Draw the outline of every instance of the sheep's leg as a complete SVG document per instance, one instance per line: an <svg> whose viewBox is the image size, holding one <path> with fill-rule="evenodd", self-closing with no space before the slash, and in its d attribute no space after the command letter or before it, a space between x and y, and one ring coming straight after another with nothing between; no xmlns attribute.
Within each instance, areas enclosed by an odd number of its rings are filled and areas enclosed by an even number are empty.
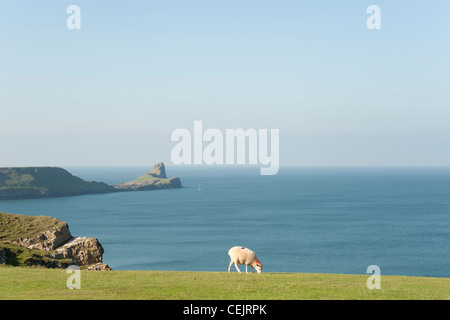
<svg viewBox="0 0 450 320"><path fill-rule="evenodd" d="M236 268L239 273L241 273L240 269L238 268L238 264L236 262L234 263Z"/></svg>
<svg viewBox="0 0 450 320"><path fill-rule="evenodd" d="M248 265L247 264L245 265L246 269L246 274L248 274Z"/></svg>
<svg viewBox="0 0 450 320"><path fill-rule="evenodd" d="M253 273L256 271L254 270L253 266L251 266L252 272Z"/></svg>
<svg viewBox="0 0 450 320"><path fill-rule="evenodd" d="M233 261L230 261L229 268L228 269L228 273L230 273L230 270L233 263Z"/></svg>

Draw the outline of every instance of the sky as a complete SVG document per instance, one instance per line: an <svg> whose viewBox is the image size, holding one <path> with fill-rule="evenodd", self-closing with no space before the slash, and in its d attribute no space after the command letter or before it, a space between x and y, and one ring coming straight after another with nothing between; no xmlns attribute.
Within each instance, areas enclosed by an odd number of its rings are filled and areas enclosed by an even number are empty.
<svg viewBox="0 0 450 320"><path fill-rule="evenodd" d="M170 152L174 145L170 140L171 133L178 128L193 130L193 121L202 120L204 128L280 129L280 166L450 166L450 1L382 0L260 0L72 1L50 0L42 1L0 0L0 166L146 166L161 161L171 165ZM73 3L81 8L81 30L68 30L66 8ZM381 8L381 30L371 30L366 27L367 8L374 4Z"/></svg>

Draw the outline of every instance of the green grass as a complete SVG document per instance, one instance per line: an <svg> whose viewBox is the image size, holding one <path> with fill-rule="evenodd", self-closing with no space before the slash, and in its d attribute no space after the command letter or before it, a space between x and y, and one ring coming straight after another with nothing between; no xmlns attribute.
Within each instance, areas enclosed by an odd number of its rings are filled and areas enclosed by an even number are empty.
<svg viewBox="0 0 450 320"><path fill-rule="evenodd" d="M366 286L367 275L312 274L286 273L243 274L222 272L182 272L160 271L81 271L81 290L69 290L66 286L67 277L71 276L61 269L50 269L0 266L0 299L120 299L183 300L187 299L198 300L208 299L221 300L228 299L237 300L254 299L259 300L344 299L389 299L402 300L433 299L446 300L450 299L450 278L438 278L387 276L381 276L381 290L369 290Z"/></svg>
<svg viewBox="0 0 450 320"><path fill-rule="evenodd" d="M147 173L142 176L132 181L131 182L131 183L135 183L140 184L138 183L147 184L152 184L156 185L163 184L170 184L170 179L166 178L162 178L156 177L148 173Z"/></svg>
<svg viewBox="0 0 450 320"><path fill-rule="evenodd" d="M11 214L0 212L0 242L8 243L21 237L30 238L35 236L43 232L54 228L65 223L52 217L42 216L30 216L15 214Z"/></svg>
<svg viewBox="0 0 450 320"><path fill-rule="evenodd" d="M161 179L159 178L154 176L149 174L150 173L147 173L134 180L132 181L148 181Z"/></svg>
<svg viewBox="0 0 450 320"><path fill-rule="evenodd" d="M50 259L45 257L46 252L36 250L32 250L18 246L5 244L0 244L0 250L4 249L8 250L8 254L7 263L14 266L24 265L28 260L33 259L37 259L45 261L50 261Z"/></svg>
<svg viewBox="0 0 450 320"><path fill-rule="evenodd" d="M48 265L51 266L62 266L71 264L73 260L67 259L63 259L55 260L46 256L50 253L46 251L44 251L25 248L17 245L11 245L3 243L0 243L0 250L5 249L7 254L7 258L6 263L12 266L37 266L35 265L44 266Z"/></svg>

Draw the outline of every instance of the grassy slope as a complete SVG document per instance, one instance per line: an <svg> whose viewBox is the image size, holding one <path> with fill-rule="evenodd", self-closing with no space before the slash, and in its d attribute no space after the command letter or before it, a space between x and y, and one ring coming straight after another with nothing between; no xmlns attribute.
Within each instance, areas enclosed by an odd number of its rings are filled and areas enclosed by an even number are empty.
<svg viewBox="0 0 450 320"><path fill-rule="evenodd" d="M132 181L149 181L161 179L149 174L150 173L147 173L134 180Z"/></svg>
<svg viewBox="0 0 450 320"><path fill-rule="evenodd" d="M162 178L156 177L150 174L151 173L146 173L140 177L128 183L133 184L151 185L152 184L156 185L161 184L170 184L170 179L168 178Z"/></svg>
<svg viewBox="0 0 450 320"><path fill-rule="evenodd" d="M248 299L266 300L289 299L406 299L437 299L446 300L450 299L450 278L427 278L415 277L381 276L381 290L370 290L366 288L367 275L308 274L288 273L239 274L222 272L181 272L159 271L115 271L103 272L81 271L81 290L69 290L66 286L68 275L65 270L36 268L16 268L2 266L0 270L0 299L159 299L183 300L188 299L198 300L207 299L235 299L239 300Z"/></svg>
<svg viewBox="0 0 450 320"><path fill-rule="evenodd" d="M0 212L0 242L10 243L10 241L15 240L21 237L30 238L39 234L47 230L52 229L58 225L64 224L63 222L57 219L51 217L45 216L31 216L16 214L11 214Z"/></svg>

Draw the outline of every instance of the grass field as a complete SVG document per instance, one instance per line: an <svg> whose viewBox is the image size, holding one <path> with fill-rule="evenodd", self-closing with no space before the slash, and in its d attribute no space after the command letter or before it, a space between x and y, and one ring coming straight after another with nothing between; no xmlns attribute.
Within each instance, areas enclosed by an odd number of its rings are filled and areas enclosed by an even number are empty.
<svg viewBox="0 0 450 320"><path fill-rule="evenodd" d="M0 271L0 299L109 299L192 300L247 300L275 300L330 299L334 300L347 299L387 299L404 300L433 299L450 300L450 278L405 277L401 276L381 276L381 290L369 290L366 286L368 275L317 274L285 273L244 274L220 272L183 272L161 271L81 271L81 289L68 290L66 281L70 275L65 270L24 267L13 267L1 266Z"/></svg>

